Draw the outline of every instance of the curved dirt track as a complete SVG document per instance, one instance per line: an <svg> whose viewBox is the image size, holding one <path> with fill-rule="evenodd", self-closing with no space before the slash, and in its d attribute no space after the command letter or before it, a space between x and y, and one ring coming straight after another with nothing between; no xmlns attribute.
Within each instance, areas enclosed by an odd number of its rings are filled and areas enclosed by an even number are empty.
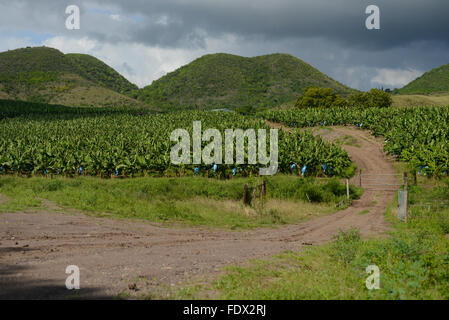
<svg viewBox="0 0 449 320"><path fill-rule="evenodd" d="M214 230L203 228L168 228L141 222L89 217L79 213L71 213L51 205L48 210L35 213L14 213L0 214L0 298L64 298L71 297L98 298L110 298L122 291L129 291L128 283L136 283L141 292L157 290L158 286L171 286L200 274L214 274L220 267L233 263L242 263L252 258L267 256L287 250L298 250L304 245L318 244L328 241L340 230L356 227L366 236L379 234L387 230L388 226L383 219L383 212L394 196L392 192L366 191L362 197L347 209L332 215L318 218L304 223L273 229L263 229L241 232ZM381 143L364 131L346 127L335 127L323 137L332 140L348 135L355 137L359 146L343 145L357 165L366 173L395 173L393 166L383 153ZM79 265L81 276L81 290L75 292L65 289L65 270L68 265ZM396 183L394 177L385 183Z"/></svg>

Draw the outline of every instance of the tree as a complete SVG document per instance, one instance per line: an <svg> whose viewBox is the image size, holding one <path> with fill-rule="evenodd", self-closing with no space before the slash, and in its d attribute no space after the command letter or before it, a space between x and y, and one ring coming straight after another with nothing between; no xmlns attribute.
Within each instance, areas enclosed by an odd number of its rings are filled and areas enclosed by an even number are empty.
<svg viewBox="0 0 449 320"><path fill-rule="evenodd" d="M295 104L295 107L303 109L304 108L324 108L339 107L346 106L346 101L339 95L334 92L332 88L327 88L309 87L305 92L303 96L299 97Z"/></svg>
<svg viewBox="0 0 449 320"><path fill-rule="evenodd" d="M378 108L389 107L392 105L392 99L390 94L378 89L373 89L368 92L363 92L354 94L348 97L348 105L351 107L358 107L367 108L374 107Z"/></svg>
<svg viewBox="0 0 449 320"><path fill-rule="evenodd" d="M361 93L356 93L349 96L348 99L348 106L356 108L365 107L367 107L369 103L369 100L368 93L364 92L359 92Z"/></svg>
<svg viewBox="0 0 449 320"><path fill-rule="evenodd" d="M390 94L381 90L377 89L372 89L368 94L369 96L368 103L370 107L375 107L380 108L389 107L391 106L393 102Z"/></svg>

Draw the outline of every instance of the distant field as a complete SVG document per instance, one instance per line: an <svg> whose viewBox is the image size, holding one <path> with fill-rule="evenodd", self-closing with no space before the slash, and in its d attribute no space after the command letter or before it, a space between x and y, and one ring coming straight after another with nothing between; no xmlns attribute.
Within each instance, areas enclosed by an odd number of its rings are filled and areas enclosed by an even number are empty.
<svg viewBox="0 0 449 320"><path fill-rule="evenodd" d="M393 101L393 107L408 107L431 106L444 106L449 105L449 93L444 94L424 95L392 95Z"/></svg>

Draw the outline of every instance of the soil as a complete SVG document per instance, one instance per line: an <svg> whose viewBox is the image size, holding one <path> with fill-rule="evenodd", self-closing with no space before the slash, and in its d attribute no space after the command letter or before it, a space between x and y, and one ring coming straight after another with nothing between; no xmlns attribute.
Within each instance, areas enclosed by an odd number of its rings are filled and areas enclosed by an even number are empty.
<svg viewBox="0 0 449 320"><path fill-rule="evenodd" d="M345 210L296 225L283 226L276 229L260 229L248 231L228 231L206 228L180 228L166 227L146 222L93 217L71 210L62 209L49 202L45 210L33 213L19 212L0 214L0 299L20 299L113 298L122 292L136 292L174 286L196 277L217 273L224 265L244 263L253 258L261 258L289 250L298 251L302 246L320 244L331 240L339 231L355 227L365 236L384 234L389 228L383 217L386 208L392 201L394 193L382 191L365 191L362 197ZM354 162L366 174L395 174L393 162L386 157L382 150L382 142L371 136L368 132L348 127L333 127L332 130L319 130L315 132L332 141L350 135L357 140L357 145L342 145ZM68 275L64 272L69 265L79 265L81 290L67 290L64 284ZM384 183L396 183L396 178L392 176L384 178ZM0 196L0 203L8 198ZM357 184L357 178L352 182Z"/></svg>

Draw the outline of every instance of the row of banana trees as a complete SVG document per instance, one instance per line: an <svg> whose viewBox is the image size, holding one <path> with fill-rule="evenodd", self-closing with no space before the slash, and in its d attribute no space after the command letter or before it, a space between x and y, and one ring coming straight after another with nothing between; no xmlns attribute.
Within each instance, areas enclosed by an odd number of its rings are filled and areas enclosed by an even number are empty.
<svg viewBox="0 0 449 320"><path fill-rule="evenodd" d="M170 159L170 152L175 143L169 140L172 130L183 128L192 133L194 121L201 121L203 129L215 128L223 133L227 129L269 129L263 120L242 116L236 113L196 111L161 114L154 114L130 112L116 112L95 110L91 112L62 109L54 113L42 107L44 112L26 112L22 114L14 113L14 117L5 116L2 110L6 110L11 115L12 108L4 109L0 106L0 175L13 173L29 175L55 174L68 175L88 175L104 177L115 176L125 177L151 175L179 175L238 176L257 175L261 165L226 165L222 164L202 165L174 165ZM352 165L347 153L337 146L315 137L308 133L296 133L292 134L279 131L279 172L299 174L307 176L343 176ZM268 138L266 150L270 150ZM209 142L203 142L203 147Z"/></svg>
<svg viewBox="0 0 449 320"><path fill-rule="evenodd" d="M353 125L359 128L370 130L374 136L383 136L385 140L385 151L399 160L408 162L411 168L421 174L432 176L443 176L449 174L449 106L447 107L392 108L388 109L384 108L353 109L345 108L333 108L324 110L316 109L272 111L262 114L266 119L285 124L292 127L328 126L339 125Z"/></svg>

